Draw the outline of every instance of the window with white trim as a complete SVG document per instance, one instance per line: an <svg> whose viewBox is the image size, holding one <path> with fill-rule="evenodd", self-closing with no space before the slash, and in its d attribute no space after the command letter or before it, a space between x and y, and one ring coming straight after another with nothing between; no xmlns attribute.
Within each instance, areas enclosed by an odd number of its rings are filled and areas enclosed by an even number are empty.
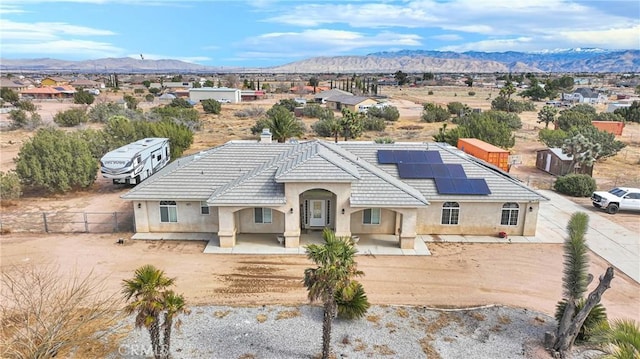
<svg viewBox="0 0 640 359"><path fill-rule="evenodd" d="M380 208L373 208L369 209L365 209L363 212L363 224L380 224L380 220L381 212Z"/></svg>
<svg viewBox="0 0 640 359"><path fill-rule="evenodd" d="M442 217L441 224L446 225L459 225L459 217L460 207L457 202L444 202L442 209Z"/></svg>
<svg viewBox="0 0 640 359"><path fill-rule="evenodd" d="M505 225L516 226L518 221L519 209L519 205L516 203L506 203L502 206L501 219L501 225Z"/></svg>
<svg viewBox="0 0 640 359"><path fill-rule="evenodd" d="M165 223L177 222L177 206L175 201L160 201L160 222Z"/></svg>
<svg viewBox="0 0 640 359"><path fill-rule="evenodd" d="M255 223L260 224L272 223L272 209L270 208L255 208L254 211L254 219Z"/></svg>
<svg viewBox="0 0 640 359"><path fill-rule="evenodd" d="M204 215L208 215L210 214L210 210L208 205L206 201L202 201L200 202L201 214Z"/></svg>

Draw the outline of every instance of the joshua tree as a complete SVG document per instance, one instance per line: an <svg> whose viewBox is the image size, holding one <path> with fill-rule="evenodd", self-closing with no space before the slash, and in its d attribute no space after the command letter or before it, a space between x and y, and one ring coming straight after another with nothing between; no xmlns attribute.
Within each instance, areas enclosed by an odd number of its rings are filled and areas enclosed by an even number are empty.
<svg viewBox="0 0 640 359"><path fill-rule="evenodd" d="M538 116L538 120L537 123L543 123L545 124L545 128L548 128L549 123L553 123L555 120L556 115L558 112L557 108L550 106L544 106L538 113L537 118Z"/></svg>
<svg viewBox="0 0 640 359"><path fill-rule="evenodd" d="M600 277L600 281L596 289L589 294L580 310L577 310L578 302L582 300L588 285L594 277L588 273L588 248L585 237L589 218L587 214L578 212L573 214L567 226L569 236L565 241L564 248L565 254L563 284L563 299L566 303L564 311L555 335L549 333L550 339L553 343L552 348L555 354L563 358L567 357L584 322L591 311L600 301L603 294L609 287L614 275L613 267L608 267L604 275Z"/></svg>
<svg viewBox="0 0 640 359"><path fill-rule="evenodd" d="M358 269L354 258L356 251L354 243L350 237L341 237L337 238L331 230L325 228L323 233L324 245L311 244L306 247L307 257L318 266L314 268L307 268L304 273L303 282L308 291L308 297L312 302L319 299L323 301L324 314L323 319L323 336L322 355L323 359L329 358L331 349L330 345L331 341L332 322L337 312L338 301L350 304L347 310L345 305L345 316L360 317L364 315L369 305L361 285L352 278L363 275Z"/></svg>

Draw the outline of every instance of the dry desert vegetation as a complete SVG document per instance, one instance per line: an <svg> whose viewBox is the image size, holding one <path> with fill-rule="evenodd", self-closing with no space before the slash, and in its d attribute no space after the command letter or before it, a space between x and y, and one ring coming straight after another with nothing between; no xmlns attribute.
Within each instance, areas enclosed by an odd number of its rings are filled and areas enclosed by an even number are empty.
<svg viewBox="0 0 640 359"><path fill-rule="evenodd" d="M125 245L117 245L116 240L131 233L95 234L47 234L39 232L24 232L19 228L2 228L8 233L0 237L1 269L28 264L51 263L67 273L92 271L96 277L105 278L106 292L119 292L122 279L127 278L142 264L151 263L177 279L177 290L185 295L190 305L218 305L251 306L275 304L282 305L298 305L306 302L306 292L301 283L303 272L310 262L303 256L202 255L205 243L177 241L126 241ZM435 243L429 245L432 257L406 257L358 256L359 267L365 274L362 281L372 304L453 307L496 304L529 309L552 315L557 301L561 298L562 246L554 244L477 244ZM381 92L401 112L400 120L389 125L383 133L366 133L360 140L389 136L398 141L431 141L441 124L420 122L423 102L433 102L444 105L458 100L474 108L490 109L490 99L497 95L497 90L475 89L475 96L469 96L467 87L384 88ZM130 212L131 204L119 198L129 187L111 185L109 180L98 178L93 187L85 191L46 196L27 193L22 199L2 204L2 218L28 218L43 211L75 211ZM269 95L266 99L240 104L224 104L220 115L202 115L205 127L195 134L194 143L187 153L192 153L236 139L253 139L250 129L256 119L235 117L233 113L246 106L260 106L267 109L286 95ZM640 124L629 123L620 139L628 145L616 156L595 165L594 176L601 189L617 185L640 186ZM516 133L516 144L512 151L522 156L522 164L512 167L511 173L534 187L549 188L554 177L535 169L535 151L545 146L537 140L537 111L521 113L523 128ZM602 299L610 317L640 319L640 285L621 273ZM0 140L0 166L3 172L14 167L13 161L21 146L34 132L20 130L2 132ZM573 199L583 205L585 210L601 215L633 230L637 230L638 215L622 213L612 216L594 210L587 199ZM37 102L43 119L50 122L55 113L74 105L57 102ZM591 252L590 272L598 277L609 264ZM304 118L309 128L315 120ZM0 120L7 121L4 113Z"/></svg>

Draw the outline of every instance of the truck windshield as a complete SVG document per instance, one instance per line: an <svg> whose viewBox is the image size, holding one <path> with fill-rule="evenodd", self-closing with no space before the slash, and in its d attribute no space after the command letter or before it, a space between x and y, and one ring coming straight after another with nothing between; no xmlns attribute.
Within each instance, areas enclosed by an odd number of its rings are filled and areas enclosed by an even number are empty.
<svg viewBox="0 0 640 359"><path fill-rule="evenodd" d="M611 190L608 192L618 197L621 197L625 195L626 193L627 192L619 188L615 188Z"/></svg>

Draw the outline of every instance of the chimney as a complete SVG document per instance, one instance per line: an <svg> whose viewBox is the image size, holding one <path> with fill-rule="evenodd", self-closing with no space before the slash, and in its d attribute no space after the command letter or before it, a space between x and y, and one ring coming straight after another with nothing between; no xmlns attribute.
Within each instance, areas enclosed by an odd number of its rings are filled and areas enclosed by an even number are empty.
<svg viewBox="0 0 640 359"><path fill-rule="evenodd" d="M268 128L264 128L260 136L260 143L272 143L272 135L269 129Z"/></svg>

